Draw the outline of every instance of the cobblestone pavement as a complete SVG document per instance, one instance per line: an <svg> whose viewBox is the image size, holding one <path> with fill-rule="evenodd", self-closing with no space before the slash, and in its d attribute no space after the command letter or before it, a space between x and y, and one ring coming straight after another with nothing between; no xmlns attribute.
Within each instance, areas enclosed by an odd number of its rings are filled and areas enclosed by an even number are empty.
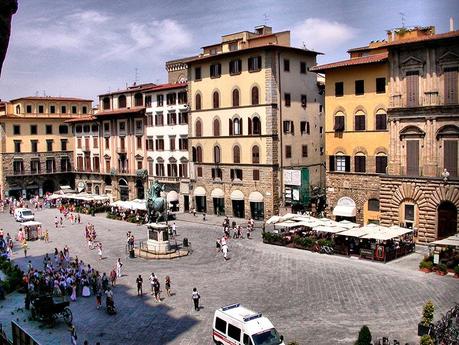
<svg viewBox="0 0 459 345"><path fill-rule="evenodd" d="M353 344L362 324L367 324L375 337L390 336L403 342L418 343L416 332L423 303L430 298L437 306L437 317L459 299L459 280L449 276L443 277L432 274L425 274L417 270L420 254L415 254L388 264L384 264L337 256L330 256L263 244L258 228L254 239L231 240L229 244L231 260L225 262L215 249L215 239L220 235L222 218L209 216L205 223L198 217L186 214L177 216L178 241L188 237L194 250L193 255L173 260L151 261L139 258L129 259L125 251L125 232L131 229L139 240L146 238L146 229L132 224L107 219L101 216L82 216L82 225L66 225L61 229L55 229L52 223L57 210L46 210L36 213L36 219L49 228L51 242L47 244L40 241L29 242L29 255L35 266L40 266L45 253L69 244L71 256L76 255L102 272L111 270L119 256L124 263L123 276L115 290L115 302L119 311L116 316L108 316L103 309L96 310L94 296L71 304L80 344L86 339L92 345L99 341L103 344L211 344L211 326L214 309L224 305L239 302L268 316L287 341L296 341L300 344ZM0 320L4 325L15 318L43 344L69 344L69 334L63 322L58 322L54 329L40 329L38 323L26 320L29 313L15 310L23 305L23 295L13 293L4 301L0 301ZM163 284L165 275L171 275L173 297L163 297L162 303L155 303L148 293L141 298L136 296L135 279L139 273L144 277L144 292L149 290L148 275L154 271ZM99 261L96 250L89 250L84 239L84 224L89 221L95 224L98 239L104 243L104 259ZM7 231L16 233L19 225L7 214L0 214L0 224ZM191 290L196 286L201 294L202 309L198 313L192 309ZM14 257L19 264L27 265L19 248Z"/></svg>

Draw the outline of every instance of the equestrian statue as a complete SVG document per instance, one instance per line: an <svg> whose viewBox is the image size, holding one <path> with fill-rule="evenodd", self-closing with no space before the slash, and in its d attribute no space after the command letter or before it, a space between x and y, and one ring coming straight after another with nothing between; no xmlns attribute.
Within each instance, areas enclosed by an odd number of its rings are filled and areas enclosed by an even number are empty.
<svg viewBox="0 0 459 345"><path fill-rule="evenodd" d="M152 223L154 222L157 223L162 219L165 219L166 215L166 202L165 198L161 196L161 192L164 191L164 185L162 185L156 180L151 186L148 191L147 198L148 223Z"/></svg>

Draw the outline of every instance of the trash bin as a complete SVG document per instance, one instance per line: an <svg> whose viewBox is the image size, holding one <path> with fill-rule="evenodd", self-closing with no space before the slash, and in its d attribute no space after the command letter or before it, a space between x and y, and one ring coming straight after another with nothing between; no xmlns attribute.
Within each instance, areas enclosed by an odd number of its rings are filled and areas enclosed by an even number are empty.
<svg viewBox="0 0 459 345"><path fill-rule="evenodd" d="M184 238L183 241L183 245L184 247L188 247L189 245L188 238Z"/></svg>

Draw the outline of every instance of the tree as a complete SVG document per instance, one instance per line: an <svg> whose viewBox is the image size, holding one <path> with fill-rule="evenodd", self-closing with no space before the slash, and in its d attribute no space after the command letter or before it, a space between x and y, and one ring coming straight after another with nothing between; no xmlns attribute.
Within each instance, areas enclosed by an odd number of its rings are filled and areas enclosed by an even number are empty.
<svg viewBox="0 0 459 345"><path fill-rule="evenodd" d="M371 342L372 338L371 333L369 329L366 325L364 325L359 332L358 338L356 342L355 341L355 345L371 345Z"/></svg>

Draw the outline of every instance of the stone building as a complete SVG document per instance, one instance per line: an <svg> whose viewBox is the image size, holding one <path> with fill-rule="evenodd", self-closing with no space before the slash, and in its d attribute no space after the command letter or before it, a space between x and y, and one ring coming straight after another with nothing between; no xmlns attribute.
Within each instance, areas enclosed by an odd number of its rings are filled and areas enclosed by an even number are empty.
<svg viewBox="0 0 459 345"><path fill-rule="evenodd" d="M307 69L316 64L316 52L290 47L290 32L273 33L269 26L256 27L255 32L244 31L223 36L221 43L204 47L202 53L194 57L167 62L168 70L177 73L182 67L188 70L188 100L190 107L189 145L193 161L190 165L192 204L198 211L219 214L230 214L234 217L264 219L279 212L280 208L293 199L299 202L301 194L304 200L309 201L311 186L323 186L324 174L322 162L323 144L320 132L323 127L323 118L320 114L321 97L316 75ZM301 178L288 178L289 186L286 177L294 175Z"/></svg>
<svg viewBox="0 0 459 345"><path fill-rule="evenodd" d="M65 121L72 118L88 116L92 110L91 106L92 100L64 97L24 97L0 104L0 129L1 133L0 150L0 196L29 197L37 195L42 196L47 192L53 192L63 185L74 186L73 161L73 155L74 143L72 139L72 133Z"/></svg>

